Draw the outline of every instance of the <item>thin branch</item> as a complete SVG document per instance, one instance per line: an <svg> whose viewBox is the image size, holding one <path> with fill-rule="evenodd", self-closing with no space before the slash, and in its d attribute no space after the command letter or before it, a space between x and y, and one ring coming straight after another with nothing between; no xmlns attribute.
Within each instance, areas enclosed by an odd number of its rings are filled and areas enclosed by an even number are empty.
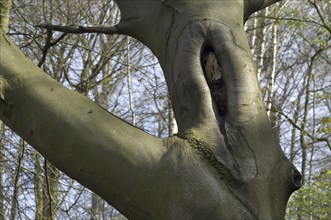
<svg viewBox="0 0 331 220"><path fill-rule="evenodd" d="M276 21L290 21L299 22L303 22L319 26L322 28L326 29L327 31L331 33L331 28L328 26L327 25L325 21L321 19L322 20L322 24L316 21L309 19L303 19L288 17L282 17L268 16L264 16L264 18L272 19ZM256 16L253 17L262 17L258 15Z"/></svg>
<svg viewBox="0 0 331 220"><path fill-rule="evenodd" d="M73 184L74 186L74 180L72 179L71 178L70 183L67 190L64 192L60 202L57 204L56 205L56 209L59 210L66 201L68 201L67 199L71 189L74 189Z"/></svg>
<svg viewBox="0 0 331 220"><path fill-rule="evenodd" d="M105 27L94 27L74 26L65 26L49 24L39 24L41 25L37 25L34 27L44 28L48 29L46 30L57 31L67 33L77 34L90 33L94 33L113 34L121 34L120 30L118 29L116 25L115 26Z"/></svg>
<svg viewBox="0 0 331 220"><path fill-rule="evenodd" d="M41 67L41 66L44 62L46 58L48 50L50 47L51 42L52 32L51 30L47 30L46 44L45 45L43 49L42 56L41 60L38 62L37 66L40 67Z"/></svg>
<svg viewBox="0 0 331 220"><path fill-rule="evenodd" d="M331 33L331 27L329 27L324 18L321 11L320 10L318 6L314 0L314 2L310 0L307 1L315 8L318 15L323 24L323 27L328 30L329 33Z"/></svg>
<svg viewBox="0 0 331 220"><path fill-rule="evenodd" d="M77 196L75 201L68 207L70 208L64 209L62 210L68 215L70 214L68 214L71 209L76 206L76 205L80 199L80 198L85 190L85 187L83 187L78 194L78 196ZM78 188L77 190L79 190Z"/></svg>
<svg viewBox="0 0 331 220"><path fill-rule="evenodd" d="M319 138L313 135L309 134L309 132L305 130L302 130L300 126L299 126L287 115L280 110L274 109L275 108L271 109L270 110L278 113L284 117L290 124L301 132L303 133L314 141L314 143L317 142L326 142L326 143L330 150L331 150L331 146L330 141L326 138Z"/></svg>
<svg viewBox="0 0 331 220"><path fill-rule="evenodd" d="M68 33L63 33L60 37L53 42L51 42L52 34L52 30L48 29L47 30L47 36L45 45L43 49L42 56L41 60L38 62L37 66L40 67L41 67L41 65L45 62L47 55L49 49L54 46L64 38L67 34Z"/></svg>

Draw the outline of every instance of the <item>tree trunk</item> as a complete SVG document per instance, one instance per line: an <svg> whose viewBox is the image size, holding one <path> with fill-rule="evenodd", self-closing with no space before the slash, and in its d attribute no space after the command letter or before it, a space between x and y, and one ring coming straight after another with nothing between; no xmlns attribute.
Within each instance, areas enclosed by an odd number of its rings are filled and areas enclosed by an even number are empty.
<svg viewBox="0 0 331 220"><path fill-rule="evenodd" d="M257 74L258 80L260 79L263 68L264 70L265 64L265 58L267 39L268 35L270 31L270 26L269 29L266 23L266 18L269 14L269 12L268 8L264 11L263 16L261 19L262 21L260 22L262 26L261 35L262 39L260 45L259 56L257 59Z"/></svg>
<svg viewBox="0 0 331 220"><path fill-rule="evenodd" d="M244 29L244 20L252 13L278 1L275 0L235 1L220 0L207 2L187 0L143 1L118 1L123 20L115 27L119 32L136 38L149 47L157 57L164 72L178 128L177 135L163 139L153 137L113 116L86 98L61 86L28 61L6 36L1 32L1 51L0 80L1 84L0 117L5 123L23 137L57 167L99 195L130 219L283 219L287 201L291 193L300 187L301 181L299 173L287 159L278 144L269 122L258 85L256 73Z"/></svg>
<svg viewBox="0 0 331 220"><path fill-rule="evenodd" d="M60 173L58 169L51 164L45 160L44 162L44 166L45 176L43 181L45 186L43 192L43 202L44 206L42 211L43 215L43 219L48 219L52 220L56 219L57 214L58 210L59 194L59 181Z"/></svg>

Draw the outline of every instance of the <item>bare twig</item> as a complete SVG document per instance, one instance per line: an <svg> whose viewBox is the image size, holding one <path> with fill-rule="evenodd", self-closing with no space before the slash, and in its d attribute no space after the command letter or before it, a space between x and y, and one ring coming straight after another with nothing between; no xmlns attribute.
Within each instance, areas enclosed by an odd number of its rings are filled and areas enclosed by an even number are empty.
<svg viewBox="0 0 331 220"><path fill-rule="evenodd" d="M74 26L65 26L49 24L39 24L41 25L37 25L34 27L44 28L48 29L46 30L57 31L67 33L77 34L90 33L94 33L113 34L120 34L120 32L117 26L103 27L94 27Z"/></svg>
<svg viewBox="0 0 331 220"><path fill-rule="evenodd" d="M328 25L324 18L323 14L320 10L317 4L316 5L316 1L314 1L308 0L308 1L315 9L319 17L323 24L323 26L326 30L327 29L328 32L331 33L331 27L329 26Z"/></svg>
<svg viewBox="0 0 331 220"><path fill-rule="evenodd" d="M40 67L44 63L49 49L54 46L64 38L67 34L68 33L63 33L60 37L53 42L51 42L52 34L52 30L48 29L47 30L47 36L45 45L43 49L42 56L41 60L39 61L37 66Z"/></svg>
<svg viewBox="0 0 331 220"><path fill-rule="evenodd" d="M326 143L330 150L331 150L331 146L330 141L326 138L319 138L315 136L310 134L308 131L304 130L298 125L287 115L281 111L276 109L270 109L270 110L278 113L284 117L290 124L301 132L303 133L314 141L314 143L317 142L326 142Z"/></svg>

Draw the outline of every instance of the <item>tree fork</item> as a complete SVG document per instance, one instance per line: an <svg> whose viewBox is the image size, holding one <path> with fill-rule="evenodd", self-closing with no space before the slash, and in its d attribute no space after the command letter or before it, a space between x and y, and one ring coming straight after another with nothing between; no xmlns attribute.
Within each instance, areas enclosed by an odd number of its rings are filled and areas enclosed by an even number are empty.
<svg viewBox="0 0 331 220"><path fill-rule="evenodd" d="M277 205L270 200L269 208L257 211L256 207L262 205L261 201L266 200L256 193L262 188L254 188L262 182L270 182L272 172L277 172L280 178L293 190L300 187L301 175L288 161L279 146L269 123L257 79L256 73L248 43L244 30L244 22L250 14L279 1L276 0L264 1L239 1L214 1L208 4L197 1L170 1L153 1L146 5L144 10L155 11L155 14L141 15L129 9L134 3L128 6L126 1L118 1L124 21L130 21L131 17L134 24L143 30L147 25L147 21L155 21L158 14L162 15L166 33L160 32L158 23L148 23L148 32L145 37L142 30L138 35L134 27L129 31L123 31L148 45L158 58L163 68L179 129L178 136L192 140L191 145L208 160L212 160L212 167L219 166L229 170L232 176L239 180L241 187L254 192L256 200L250 202L255 204L249 208L253 213L264 213L260 216L271 216L272 211ZM226 95L217 106L212 87L203 60L205 55L211 51L216 58ZM282 207L278 210L284 210L289 194L281 196L277 199L284 201ZM241 198L244 193L238 188L234 191L239 192L236 198ZM274 169L279 166L283 167L283 174ZM149 37L152 33L157 42Z"/></svg>
<svg viewBox="0 0 331 220"><path fill-rule="evenodd" d="M117 0L122 16L120 23L116 25L116 32L129 35L139 40L151 49L158 58L164 72L179 129L178 135L163 139L152 137L113 116L83 97L58 85L24 57L7 37L1 32L0 98L0 118L24 138L60 169L98 194L129 218L138 219L193 219L280 219L284 217L286 204L290 194L301 186L300 174L287 159L279 146L268 120L258 85L251 55L243 27L244 20L253 12L276 2L272 0L229 1L225 0L214 1L170 0L133 1ZM225 98L219 103L226 106L226 113L222 112L220 106L216 107L208 71L201 61L205 53L213 53L214 62L219 66L225 90Z"/></svg>

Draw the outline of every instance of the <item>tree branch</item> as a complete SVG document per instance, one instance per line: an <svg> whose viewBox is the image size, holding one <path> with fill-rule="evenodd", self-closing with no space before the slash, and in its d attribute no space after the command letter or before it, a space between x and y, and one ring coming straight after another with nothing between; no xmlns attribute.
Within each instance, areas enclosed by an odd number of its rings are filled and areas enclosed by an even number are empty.
<svg viewBox="0 0 331 220"><path fill-rule="evenodd" d="M52 46L54 46L64 38L67 34L68 33L63 33L60 37L53 42L51 42L52 34L52 32L49 28L47 31L47 36L45 42L44 49L43 47L42 57L38 63L37 66L40 67L41 67L41 66L45 61L48 51Z"/></svg>
<svg viewBox="0 0 331 220"><path fill-rule="evenodd" d="M269 6L278 2L282 1L283 0L245 0L244 11L244 20L246 21L250 15Z"/></svg>
<svg viewBox="0 0 331 220"><path fill-rule="evenodd" d="M319 17L322 22L323 25L321 26L324 27L326 29L327 29L328 32L331 33L331 26L327 25L330 24L326 22L323 15L322 14L322 13L315 1L314 2L310 0L307 1L315 8L315 9Z"/></svg>
<svg viewBox="0 0 331 220"><path fill-rule="evenodd" d="M143 205L144 201L135 199L136 192L142 191L153 181L153 177L159 173L159 162L167 150L163 140L152 136L136 128L111 114L84 96L62 86L46 74L29 60L25 56L0 29L0 81L9 84L3 88L3 99L0 99L0 119L7 125L47 158L51 162L65 173L101 196L110 203L117 207L124 214L131 215L126 211L133 207ZM127 201L138 204L128 207ZM147 196L152 199L153 191Z"/></svg>
<svg viewBox="0 0 331 220"><path fill-rule="evenodd" d="M331 146L330 141L326 138L319 138L311 134L307 131L306 130L302 130L301 127L296 124L290 117L280 110L274 109L270 109L270 110L278 113L284 117L293 127L297 129L305 135L312 139L314 141L322 142L326 142L326 143L330 150L331 150Z"/></svg>
<svg viewBox="0 0 331 220"><path fill-rule="evenodd" d="M60 32L76 34L90 33L94 33L113 34L121 34L120 30L118 29L116 25L115 26L105 27L94 27L74 26L67 26L48 24L39 24L41 25L37 25L34 27L44 28L48 30L54 31L58 31Z"/></svg>

